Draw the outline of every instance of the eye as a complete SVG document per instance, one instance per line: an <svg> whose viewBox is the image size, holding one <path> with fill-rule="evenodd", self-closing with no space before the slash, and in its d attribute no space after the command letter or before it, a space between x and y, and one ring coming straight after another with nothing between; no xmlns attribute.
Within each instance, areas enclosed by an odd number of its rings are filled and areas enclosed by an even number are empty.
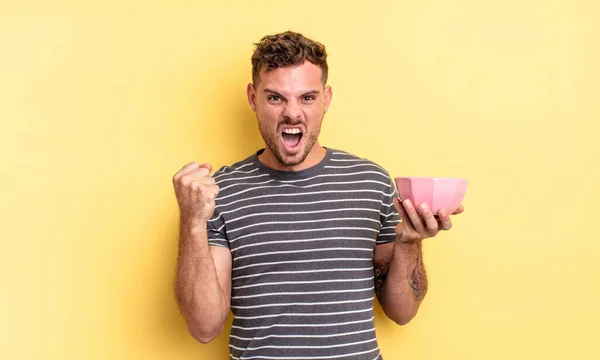
<svg viewBox="0 0 600 360"><path fill-rule="evenodd" d="M306 102L311 102L315 100L317 98L313 95L307 95L303 97L303 100Z"/></svg>
<svg viewBox="0 0 600 360"><path fill-rule="evenodd" d="M272 102L279 102L281 101L281 97L277 95L269 95L268 98L269 101Z"/></svg>

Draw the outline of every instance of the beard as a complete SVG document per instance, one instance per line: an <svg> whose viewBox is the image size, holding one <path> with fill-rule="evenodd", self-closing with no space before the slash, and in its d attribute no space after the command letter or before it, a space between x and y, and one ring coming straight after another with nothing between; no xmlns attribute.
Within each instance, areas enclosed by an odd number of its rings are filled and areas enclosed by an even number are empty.
<svg viewBox="0 0 600 360"><path fill-rule="evenodd" d="M280 164L288 167L295 166L302 164L309 154L317 140L320 132L320 122L314 131L305 133L302 136L301 143L303 140L304 147L300 149L295 155L287 155L285 147L281 142L281 135L279 131L274 133L269 131L268 126L259 124L259 129L262 137L266 144ZM277 129L284 125L289 125L291 126L299 124L294 124L284 121L279 123Z"/></svg>

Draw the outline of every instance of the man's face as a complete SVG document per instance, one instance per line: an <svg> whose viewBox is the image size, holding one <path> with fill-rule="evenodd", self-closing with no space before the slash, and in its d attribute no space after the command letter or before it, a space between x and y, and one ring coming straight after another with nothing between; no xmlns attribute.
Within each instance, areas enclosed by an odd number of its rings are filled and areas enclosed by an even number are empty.
<svg viewBox="0 0 600 360"><path fill-rule="evenodd" d="M248 100L257 117L260 131L267 147L265 152L271 152L283 168L291 169L303 163L308 156L319 151L318 138L323 118L328 108L331 98L331 87L325 87L321 80L322 70L318 66L306 61L301 66L283 68L261 73L258 85L249 84L247 90Z"/></svg>

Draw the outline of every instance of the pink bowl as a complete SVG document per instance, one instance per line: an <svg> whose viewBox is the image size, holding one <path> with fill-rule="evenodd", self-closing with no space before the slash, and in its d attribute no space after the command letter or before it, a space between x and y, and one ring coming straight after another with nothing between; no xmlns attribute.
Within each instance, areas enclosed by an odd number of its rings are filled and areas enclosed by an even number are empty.
<svg viewBox="0 0 600 360"><path fill-rule="evenodd" d="M426 203L434 214L437 214L438 210L442 208L449 214L453 213L461 203L465 194L468 180L459 178L439 178L417 177L396 177L395 181L399 197L402 200L410 199L415 207L422 203Z"/></svg>

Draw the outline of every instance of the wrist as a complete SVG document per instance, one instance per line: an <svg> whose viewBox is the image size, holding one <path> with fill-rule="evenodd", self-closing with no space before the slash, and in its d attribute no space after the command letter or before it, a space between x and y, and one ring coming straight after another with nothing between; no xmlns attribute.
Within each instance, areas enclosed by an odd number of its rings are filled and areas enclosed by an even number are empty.
<svg viewBox="0 0 600 360"><path fill-rule="evenodd" d="M188 216L180 218L180 231L193 232L206 231L207 225L207 220L202 219L197 217L186 217Z"/></svg>
<svg viewBox="0 0 600 360"><path fill-rule="evenodd" d="M395 243L395 247L401 251L410 252L420 251L420 250L422 246L422 240L420 239L410 240L402 239L402 235L398 236Z"/></svg>
<svg viewBox="0 0 600 360"><path fill-rule="evenodd" d="M398 244L407 245L414 245L418 243L420 244L421 243L423 239L419 238L413 238L406 236L406 234L402 232L396 235L396 241L394 241Z"/></svg>

